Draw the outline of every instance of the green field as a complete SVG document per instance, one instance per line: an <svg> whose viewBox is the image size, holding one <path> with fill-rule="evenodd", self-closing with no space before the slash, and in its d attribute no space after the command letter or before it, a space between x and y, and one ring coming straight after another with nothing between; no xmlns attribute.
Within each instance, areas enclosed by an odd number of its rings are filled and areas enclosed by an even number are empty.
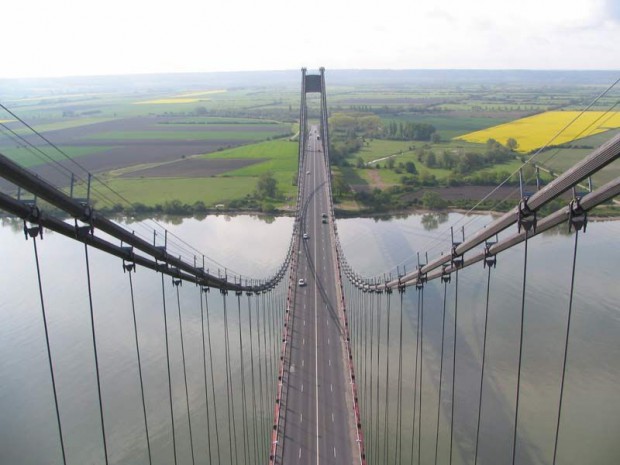
<svg viewBox="0 0 620 465"><path fill-rule="evenodd" d="M138 177L128 178L117 176L124 174L128 170L116 170L113 176L109 176L106 181L111 187L133 202L138 202L149 206L177 200L190 205L200 200L210 207L220 204L226 205L232 200L241 199L254 193L258 179L263 173L271 172L276 180L280 199L273 199L278 206L285 207L296 197L296 187L292 182L297 172L297 159L298 143L283 139L258 143L194 157L206 159L266 159L265 161L240 169L231 170L219 175L194 178L181 178L169 177L147 178Z"/></svg>
<svg viewBox="0 0 620 465"><path fill-rule="evenodd" d="M12 146L7 148L2 148L2 153L15 162L27 168L46 164L53 161L61 161L66 159L65 155L50 147L45 147L43 151L45 155L34 149L29 148ZM115 148L112 146L59 146L58 148L70 158L76 158L101 152Z"/></svg>
<svg viewBox="0 0 620 465"><path fill-rule="evenodd" d="M151 205L174 200L189 204L200 201L210 206L252 197L259 177L268 171L276 178L280 196L272 201L281 206L295 196L298 142L274 137L296 133L299 114L299 76L273 81L271 76L256 80L248 75L231 76L201 76L169 77L170 81L160 83L152 77L84 79L79 84L58 80L27 90L20 84L0 88L0 100L53 141L71 158L98 155L115 157L91 169L131 201ZM348 155L343 166L333 166L333 172L351 186L386 189L395 186L403 187L402 178L410 175L398 165L413 161L421 178L435 177L438 183L445 183L454 176L449 169L428 168L418 158L421 147L440 156L444 151L458 156L466 153L485 154L486 145L452 140L458 136L545 111L583 108L608 85L602 78L567 81L565 75L551 76L546 72L529 78L524 74L474 72L477 78L468 77L467 72L455 71L443 74L441 78L416 71L403 81L377 78L367 79L360 74L349 79L331 79L327 72L329 113L372 115L384 128L391 122L431 124L440 136L439 142L385 140L386 134L357 135L362 141L362 149ZM535 161L555 174L567 170L613 133L579 140L579 147L553 149L539 155ZM47 161L30 150L19 146L5 132L0 134L0 150L27 167L35 167ZM175 178L175 167L195 158L218 160L218 170L202 177ZM522 162L516 159L506 163L485 167L477 173L513 173ZM320 103L318 94L307 94L309 122L318 122ZM598 185L619 175L620 168L616 162L594 178ZM607 93L593 108L604 111L618 101L618 91ZM247 166L231 162L228 171L222 162L227 159L262 160ZM140 170L158 166L157 178L140 177ZM4 123L20 134L28 133L14 121ZM46 147L45 151L54 161L65 157ZM386 168L386 157L393 157L396 170ZM332 142L346 134L341 131L332 131ZM372 167L356 168L358 158ZM0 120L13 120L10 115L0 113ZM103 172L111 166L115 166L114 172Z"/></svg>

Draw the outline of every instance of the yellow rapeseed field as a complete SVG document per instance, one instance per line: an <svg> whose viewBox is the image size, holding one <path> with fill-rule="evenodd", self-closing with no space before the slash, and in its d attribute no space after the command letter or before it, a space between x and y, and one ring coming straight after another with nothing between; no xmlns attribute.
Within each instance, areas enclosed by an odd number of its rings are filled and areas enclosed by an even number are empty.
<svg viewBox="0 0 620 465"><path fill-rule="evenodd" d="M207 95L223 93L228 92L224 89L219 89L217 90L211 90L205 91L195 92L180 94L179 97L199 97Z"/></svg>
<svg viewBox="0 0 620 465"><path fill-rule="evenodd" d="M133 103L139 105L152 104L176 104L195 103L201 100L197 98L190 98L172 97L170 98L165 98L145 101L137 102Z"/></svg>
<svg viewBox="0 0 620 465"><path fill-rule="evenodd" d="M134 102L134 104L144 105L145 104L179 104L194 103L206 100L204 97L208 95L223 93L227 90L208 90L210 91L205 91L186 93L180 94L176 96L171 97L138 102Z"/></svg>
<svg viewBox="0 0 620 465"><path fill-rule="evenodd" d="M14 121L16 120L1 120L0 118L0 124L9 123Z"/></svg>
<svg viewBox="0 0 620 465"><path fill-rule="evenodd" d="M485 143L490 137L505 145L508 138L514 138L518 144L517 152L529 152L547 144L557 145L620 127L620 112L614 112L590 111L583 114L558 136L551 140L561 130L577 117L580 112L576 111L551 111L521 119L464 135L456 138L470 142Z"/></svg>

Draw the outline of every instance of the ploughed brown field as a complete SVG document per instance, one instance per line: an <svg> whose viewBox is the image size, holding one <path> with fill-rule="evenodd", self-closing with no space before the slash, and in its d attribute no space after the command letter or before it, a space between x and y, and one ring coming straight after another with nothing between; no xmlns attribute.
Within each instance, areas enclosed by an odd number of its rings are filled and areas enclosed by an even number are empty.
<svg viewBox="0 0 620 465"><path fill-rule="evenodd" d="M153 167L127 172L120 176L124 178L147 177L170 177L195 178L214 176L230 171L242 168L268 160L269 159L258 158L260 159L187 159L164 164Z"/></svg>
<svg viewBox="0 0 620 465"><path fill-rule="evenodd" d="M74 160L90 172L95 174L122 169L137 165L162 163L162 166L145 169L148 174L132 172L126 176L192 177L211 176L263 161L259 160L205 160L183 159L195 155L211 153L223 149L247 144L257 141L243 137L240 133L255 132L265 132L265 139L271 132L277 132L280 126L269 123L259 124L165 124L190 118L139 116L119 119L76 127L45 132L45 137L59 147L109 147L108 149L80 156ZM29 169L58 188L70 185L70 177L67 171L62 170L58 164L75 171L76 167L70 160L62 159L58 162L42 164ZM212 138L171 138L165 135L175 131L205 133L212 131L218 134ZM114 132L123 133L149 133L147 138L113 138ZM24 137L46 151L52 150L40 139L33 134ZM0 180L0 188L12 190L12 187L6 180ZM3 139L0 143L0 147L12 145L11 140ZM165 134L161 139L157 138L157 134Z"/></svg>

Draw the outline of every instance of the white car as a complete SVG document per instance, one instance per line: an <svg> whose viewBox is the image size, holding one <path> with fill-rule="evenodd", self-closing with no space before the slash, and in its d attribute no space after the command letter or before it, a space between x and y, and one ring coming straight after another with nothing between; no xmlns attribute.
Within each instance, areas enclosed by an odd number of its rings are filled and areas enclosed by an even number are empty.
<svg viewBox="0 0 620 465"><path fill-rule="evenodd" d="M304 278L300 278L298 282L299 286L302 287L306 285L306 282Z"/></svg>
<svg viewBox="0 0 620 465"><path fill-rule="evenodd" d="M309 237L310 236L306 233L304 233L302 237L304 238L302 239L308 239Z"/></svg>
<svg viewBox="0 0 620 465"><path fill-rule="evenodd" d="M310 171L306 171L306 174L309 175L312 173Z"/></svg>

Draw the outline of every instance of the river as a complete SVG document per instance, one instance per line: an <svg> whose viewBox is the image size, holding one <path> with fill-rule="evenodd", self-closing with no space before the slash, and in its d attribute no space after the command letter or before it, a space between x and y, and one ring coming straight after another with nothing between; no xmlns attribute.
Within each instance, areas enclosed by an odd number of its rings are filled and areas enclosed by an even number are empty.
<svg viewBox="0 0 620 465"><path fill-rule="evenodd" d="M620 277L620 221L588 223L587 233L580 234L558 458L560 464L613 464L620 459ZM4 220L0 230L0 355L0 464L62 464L48 365L32 242L25 240L20 223ZM557 230L529 240L520 400L516 464L551 463L568 306L574 236ZM92 345L83 245L49 232L37 244L67 459L70 464L104 463ZM93 301L110 463L147 463L128 278L120 260L90 249ZM509 463L512 443L523 273L523 244L501 254L491 276L487 353L478 463ZM418 251L430 250L429 259L449 249L449 225L454 225L457 236L465 225L465 236L492 219L486 215L465 217L454 212L446 215L343 219L337 221L339 236L350 264L361 274L385 276L397 266L413 269ZM170 243L187 250L178 237L210 257L205 266L262 278L275 271L286 253L293 222L291 217L220 216L159 222L171 231ZM453 464L472 463L478 404L487 272L480 264L459 273ZM136 295L136 311L143 361L146 404L154 463L173 463L162 312L161 276L141 268L133 276ZM188 387L196 463L208 463L199 290L187 283L178 289L183 316ZM430 464L434 458L443 299L443 285L432 281L424 290L424 329L422 461ZM177 312L176 291L167 277L164 286L168 311L178 463L191 463ZM209 297L217 402L221 438L227 438L223 298L213 291ZM455 282L448 285L442 409L440 413L439 463L448 463ZM416 327L416 291L410 288L404 297L403 424L410 424ZM390 340L389 432L395 423L397 339ZM273 406L264 405L259 411L256 430L266 435ZM228 296L231 332L239 323L234 295ZM411 426L403 428L403 459L410 456ZM231 371L237 382L240 368L239 351L231 351ZM228 443L221 449L221 463L228 463ZM242 314L243 337L248 337L248 318ZM209 420L211 444L215 449L214 422ZM381 399L385 395L387 372L380 382ZM397 311L389 318L396 335ZM244 423L237 404L237 429ZM146 231L142 222L127 226ZM245 383L237 383L233 389L238 393ZM387 363L374 369L387 370ZM383 410L379 430L383 431Z"/></svg>

